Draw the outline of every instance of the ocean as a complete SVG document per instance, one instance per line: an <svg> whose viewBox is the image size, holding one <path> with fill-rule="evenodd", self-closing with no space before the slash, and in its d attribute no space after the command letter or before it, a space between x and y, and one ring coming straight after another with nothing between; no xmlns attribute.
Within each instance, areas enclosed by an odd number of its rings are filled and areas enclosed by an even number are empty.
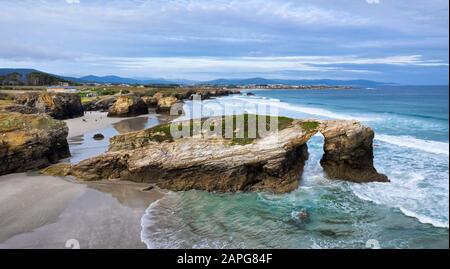
<svg viewBox="0 0 450 269"><path fill-rule="evenodd" d="M449 248L449 90L448 86L391 86L386 87L342 90L250 90L255 96L235 95L205 101L203 105L208 115L219 115L224 113L219 106L231 105L253 113L245 108L252 104L263 104L277 109L280 115L297 118L344 119L359 120L374 129L376 134L374 145L375 165L379 172L389 176L391 183L376 183L360 184L326 179L319 163L322 153L323 138L319 133L308 142L310 156L298 189L290 194L248 193L223 194L194 191L176 193L170 192L163 198L150 205L142 219L142 240L150 248L365 248L369 247L392 248ZM309 218L302 221L297 217L298 212L308 211ZM189 100L185 105L187 111L193 105Z"/></svg>

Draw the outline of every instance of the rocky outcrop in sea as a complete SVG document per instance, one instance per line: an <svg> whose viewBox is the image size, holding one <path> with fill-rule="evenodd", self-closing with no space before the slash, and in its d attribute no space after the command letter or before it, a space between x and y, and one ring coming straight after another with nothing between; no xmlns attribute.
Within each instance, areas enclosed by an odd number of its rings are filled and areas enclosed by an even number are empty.
<svg viewBox="0 0 450 269"><path fill-rule="evenodd" d="M323 121L319 129L325 139L324 148L324 154L321 160L321 164L328 177L332 179L338 179L356 182L387 182L388 178L384 175L377 172L373 164L373 148L374 130L355 121L330 120L328 121Z"/></svg>

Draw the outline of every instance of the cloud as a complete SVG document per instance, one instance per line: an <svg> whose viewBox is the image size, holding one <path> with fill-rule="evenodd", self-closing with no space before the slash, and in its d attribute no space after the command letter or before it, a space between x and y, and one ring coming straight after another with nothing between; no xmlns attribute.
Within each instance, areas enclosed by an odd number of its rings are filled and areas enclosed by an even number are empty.
<svg viewBox="0 0 450 269"><path fill-rule="evenodd" d="M306 72L321 74L325 77L352 74L362 76L387 71L377 66L387 66L400 69L416 68L424 71L436 68L448 68L448 0L413 0L407 1L353 0L264 0L108 0L84 1L76 0L0 1L0 31L5 38L0 43L0 65L26 65L75 74L80 72L148 76L154 74L164 76L229 76L239 71L243 74L290 75ZM368 9L367 4L376 5Z"/></svg>
<svg viewBox="0 0 450 269"><path fill-rule="evenodd" d="M43 47L39 46L32 46L28 44L18 43L0 43L0 59L6 59L12 61L32 61L36 62L51 61L57 61L62 60L67 61L71 61L75 59L75 57L73 54L65 52L61 50L56 50L52 48Z"/></svg>
<svg viewBox="0 0 450 269"><path fill-rule="evenodd" d="M196 76L200 73L201 77L195 77L195 79L205 79L214 78L214 74L221 74L229 77L232 74L260 74L273 75L281 73L287 70L291 72L313 72L327 78L328 73L353 74L368 74L379 73L379 71L371 70L370 65L400 66L443 67L448 67L448 63L435 60L426 60L420 55L394 56L373 58L359 57L354 55L340 56L294 56L272 57L141 57L137 58L123 57L106 57L91 55L78 60L96 67L107 67L113 66L123 72L127 72L131 74L140 74L144 72L158 76L169 77L167 76L176 77Z"/></svg>

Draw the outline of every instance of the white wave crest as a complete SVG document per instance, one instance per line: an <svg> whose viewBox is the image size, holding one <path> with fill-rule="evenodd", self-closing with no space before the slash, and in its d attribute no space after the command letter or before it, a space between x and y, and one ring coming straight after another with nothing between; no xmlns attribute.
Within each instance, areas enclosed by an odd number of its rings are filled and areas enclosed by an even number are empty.
<svg viewBox="0 0 450 269"><path fill-rule="evenodd" d="M375 138L377 140L403 147L413 148L427 152L437 154L442 154L449 155L449 142L444 142L428 140L424 140L420 139L410 136L395 136L382 134L378 134Z"/></svg>
<svg viewBox="0 0 450 269"><path fill-rule="evenodd" d="M446 223L432 218L427 216L421 215L417 213L406 209L402 207L400 207L401 212L407 216L415 218L420 222L426 224L430 224L434 226L434 227L443 228L449 228L449 224L448 222Z"/></svg>
<svg viewBox="0 0 450 269"><path fill-rule="evenodd" d="M295 112L323 117L331 119L355 120L364 121L374 121L379 120L378 118L357 116L350 115L339 113L334 112L327 110L319 108L306 107L297 105L290 104L285 102L283 102L277 99L276 100L259 98L237 97L233 97L233 99L237 99L241 101L256 104L266 105L276 107L282 110L287 110Z"/></svg>

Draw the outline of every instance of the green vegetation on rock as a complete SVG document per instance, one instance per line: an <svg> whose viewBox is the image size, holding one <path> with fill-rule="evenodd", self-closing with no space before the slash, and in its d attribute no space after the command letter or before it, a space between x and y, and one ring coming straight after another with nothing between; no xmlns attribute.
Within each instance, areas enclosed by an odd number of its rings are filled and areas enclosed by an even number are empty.
<svg viewBox="0 0 450 269"><path fill-rule="evenodd" d="M317 129L320 125L320 123L318 122L311 121L307 122L303 122L302 124L302 128L306 131L312 131Z"/></svg>
<svg viewBox="0 0 450 269"><path fill-rule="evenodd" d="M231 141L231 145L244 145L251 144L255 139L260 138L257 133L257 138L249 137L249 117L256 117L256 126L259 126L259 121L261 118L265 120L265 126L266 130L270 130L270 125L272 121L277 120L278 122L278 130L283 130L292 124L293 119L286 117L261 116L245 114L244 115L222 116L222 129L221 134L223 139L228 139ZM171 123L156 126L145 130L145 135L140 135L135 137L136 146L144 144L150 141L161 142L172 142L174 139L171 133ZM197 120L190 120L189 127L189 135L194 136L194 128L196 124L200 123L202 124L195 129L197 130L204 125L208 118L203 118L200 122ZM226 122L231 120L232 116L233 128L233 138L227 138L225 129L226 127ZM243 121L244 133L243 137L238 137L239 129L238 131L237 121L239 116L243 116ZM182 132L182 121L177 129ZM214 126L210 126L210 130L214 131Z"/></svg>

